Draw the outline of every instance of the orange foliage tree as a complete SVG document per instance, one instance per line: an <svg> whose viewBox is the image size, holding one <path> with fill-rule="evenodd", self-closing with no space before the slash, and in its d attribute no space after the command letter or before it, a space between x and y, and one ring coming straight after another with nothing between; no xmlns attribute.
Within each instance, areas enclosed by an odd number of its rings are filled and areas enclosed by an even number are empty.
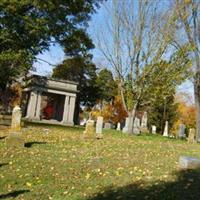
<svg viewBox="0 0 200 200"><path fill-rule="evenodd" d="M103 106L102 110L100 109L94 109L92 112L92 116L95 118L99 117L97 116L102 116L104 118L104 122L112 122L113 124L117 124L119 122L123 122L127 116L127 113L124 108L122 102L121 97L122 96L119 95L115 96L114 101L112 103L108 103Z"/></svg>
<svg viewBox="0 0 200 200"><path fill-rule="evenodd" d="M185 124L187 128L195 128L195 118L196 112L194 103L190 102L191 98L188 94L184 93L179 93L176 98L176 100L178 103L178 115L179 115L178 119L175 123L173 127L173 130L174 132L178 130L178 128L181 123Z"/></svg>

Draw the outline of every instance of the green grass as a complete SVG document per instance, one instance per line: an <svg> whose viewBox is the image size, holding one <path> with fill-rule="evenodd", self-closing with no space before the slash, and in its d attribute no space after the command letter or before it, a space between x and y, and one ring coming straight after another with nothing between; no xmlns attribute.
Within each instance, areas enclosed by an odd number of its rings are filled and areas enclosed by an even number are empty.
<svg viewBox="0 0 200 200"><path fill-rule="evenodd" d="M104 138L100 140L83 140L82 135L83 129L44 125L32 125L22 132L26 142L26 147L21 149L13 148L6 148L3 136L7 134L6 130L0 132L0 199L11 199L14 197L18 199L42 200L49 199L91 200L104 199L112 200L117 199L135 199L139 200L148 199L166 199L170 200L177 199L199 199L200 193L200 175L199 171L193 171L183 172L178 169L178 159L180 155L184 155L200 157L200 144L189 144L185 141L165 138L161 136L150 135L134 136L130 136L117 131L104 131Z"/></svg>

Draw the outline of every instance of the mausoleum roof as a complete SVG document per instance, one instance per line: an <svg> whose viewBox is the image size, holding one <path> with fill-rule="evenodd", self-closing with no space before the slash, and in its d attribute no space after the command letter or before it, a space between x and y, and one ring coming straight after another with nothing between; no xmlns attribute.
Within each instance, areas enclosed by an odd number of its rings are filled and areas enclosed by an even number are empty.
<svg viewBox="0 0 200 200"><path fill-rule="evenodd" d="M78 92L77 87L78 83L73 81L58 79L42 76L36 75L32 75L28 77L25 82L26 82L24 91L33 90L35 90L44 91L49 89L52 90L60 92L67 92L76 93Z"/></svg>

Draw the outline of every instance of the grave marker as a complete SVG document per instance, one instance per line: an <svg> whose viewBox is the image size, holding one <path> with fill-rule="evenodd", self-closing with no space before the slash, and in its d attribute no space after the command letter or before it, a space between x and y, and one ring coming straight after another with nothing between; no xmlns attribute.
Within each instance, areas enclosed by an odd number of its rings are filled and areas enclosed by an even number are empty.
<svg viewBox="0 0 200 200"><path fill-rule="evenodd" d="M21 122L22 112L20 107L19 106L15 106L13 110L12 115L11 128L9 132L9 136L7 137L5 141L6 141L6 145L10 147L24 147L25 142L23 138L21 136Z"/></svg>
<svg viewBox="0 0 200 200"><path fill-rule="evenodd" d="M87 139L95 138L95 133L94 120L88 120L86 124L86 127L84 133L83 131L83 136L86 140Z"/></svg>
<svg viewBox="0 0 200 200"><path fill-rule="evenodd" d="M133 131L133 133L137 135L140 134L140 119L136 117L135 117Z"/></svg>
<svg viewBox="0 0 200 200"><path fill-rule="evenodd" d="M178 137L181 138L185 138L186 137L185 132L185 128L186 128L184 124L180 124L179 126Z"/></svg>
<svg viewBox="0 0 200 200"><path fill-rule="evenodd" d="M97 116L96 130L96 138L100 138L99 139L103 137L102 133L103 125L103 117L99 116L98 118Z"/></svg>
<svg viewBox="0 0 200 200"><path fill-rule="evenodd" d="M154 125L152 125L152 134L156 134L156 128L158 128Z"/></svg>
<svg viewBox="0 0 200 200"><path fill-rule="evenodd" d="M121 125L118 121L117 126L117 131L121 131Z"/></svg>
<svg viewBox="0 0 200 200"><path fill-rule="evenodd" d="M187 138L188 142L189 143L196 143L195 136L195 129L192 128L190 129L189 130L188 140Z"/></svg>

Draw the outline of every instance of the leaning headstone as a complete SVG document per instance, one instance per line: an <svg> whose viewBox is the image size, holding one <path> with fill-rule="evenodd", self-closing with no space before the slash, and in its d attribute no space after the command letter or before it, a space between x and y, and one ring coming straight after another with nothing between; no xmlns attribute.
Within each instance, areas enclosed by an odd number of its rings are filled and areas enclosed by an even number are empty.
<svg viewBox="0 0 200 200"><path fill-rule="evenodd" d="M190 157L184 156L180 156L179 161L179 167L182 169L199 169L200 167L200 158Z"/></svg>
<svg viewBox="0 0 200 200"><path fill-rule="evenodd" d="M117 126L117 131L121 131L121 125L118 121Z"/></svg>
<svg viewBox="0 0 200 200"><path fill-rule="evenodd" d="M111 123L106 122L104 126L105 129L111 129Z"/></svg>
<svg viewBox="0 0 200 200"><path fill-rule="evenodd" d="M11 128L9 132L10 132L8 137L6 139L6 145L10 147L24 147L25 142L23 138L21 136L22 132L21 134L21 122L22 112L20 107L19 106L15 106L13 110L12 115Z"/></svg>
<svg viewBox="0 0 200 200"><path fill-rule="evenodd" d="M156 134L156 126L154 125L152 125L152 134Z"/></svg>
<svg viewBox="0 0 200 200"><path fill-rule="evenodd" d="M133 131L133 133L137 135L140 134L140 119L136 117L135 117Z"/></svg>
<svg viewBox="0 0 200 200"><path fill-rule="evenodd" d="M99 116L97 119L96 128L96 138L101 139L99 138L103 138L102 132L103 124L103 117Z"/></svg>
<svg viewBox="0 0 200 200"><path fill-rule="evenodd" d="M90 139L95 138L95 133L94 120L88 120L86 124L86 127L84 132L83 133L83 137L86 139Z"/></svg>
<svg viewBox="0 0 200 200"><path fill-rule="evenodd" d="M145 111L142 117L141 126L140 130L141 130L142 133L148 133L149 131L147 125L147 120L148 120L147 116L147 112Z"/></svg>
<svg viewBox="0 0 200 200"><path fill-rule="evenodd" d="M168 120L167 122L166 120L165 125L163 136L168 137Z"/></svg>
<svg viewBox="0 0 200 200"><path fill-rule="evenodd" d="M189 143L196 143L195 136L195 129L191 128L190 130L189 128L188 140L187 138L188 142Z"/></svg>
<svg viewBox="0 0 200 200"><path fill-rule="evenodd" d="M186 128L184 124L180 124L179 126L178 137L181 138L185 138L186 137L185 132L185 128Z"/></svg>

